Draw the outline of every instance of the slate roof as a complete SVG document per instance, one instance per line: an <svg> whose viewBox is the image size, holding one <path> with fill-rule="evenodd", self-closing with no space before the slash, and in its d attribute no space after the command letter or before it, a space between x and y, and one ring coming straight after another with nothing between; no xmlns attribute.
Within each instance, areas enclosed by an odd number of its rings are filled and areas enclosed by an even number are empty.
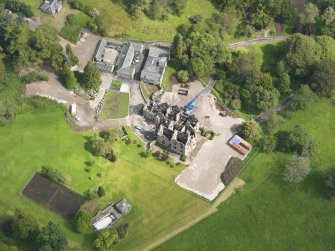
<svg viewBox="0 0 335 251"><path fill-rule="evenodd" d="M149 49L149 53L143 69L141 73L141 80L150 83L158 85L161 83L165 67L166 67L169 55L167 51L160 49L156 47L152 47Z"/></svg>
<svg viewBox="0 0 335 251"><path fill-rule="evenodd" d="M45 0L41 6L40 5L40 10L52 15L59 11L62 7L62 0Z"/></svg>

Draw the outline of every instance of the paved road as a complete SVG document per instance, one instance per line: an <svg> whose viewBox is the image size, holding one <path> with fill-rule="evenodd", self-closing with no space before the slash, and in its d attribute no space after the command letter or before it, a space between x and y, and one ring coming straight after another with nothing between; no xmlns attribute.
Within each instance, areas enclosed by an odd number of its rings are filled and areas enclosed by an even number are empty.
<svg viewBox="0 0 335 251"><path fill-rule="evenodd" d="M249 46L255 44L268 43L275 42L284 41L289 37L285 36L271 36L273 37L259 38L252 39L236 42L235 42L228 45L232 48L236 48L240 47Z"/></svg>

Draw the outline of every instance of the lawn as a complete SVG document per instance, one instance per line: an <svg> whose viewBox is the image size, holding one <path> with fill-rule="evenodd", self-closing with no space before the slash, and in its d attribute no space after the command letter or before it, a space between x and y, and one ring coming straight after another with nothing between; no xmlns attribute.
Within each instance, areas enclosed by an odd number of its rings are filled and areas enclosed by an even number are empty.
<svg viewBox="0 0 335 251"><path fill-rule="evenodd" d="M331 137L335 129L335 120L334 105L328 100L323 100L314 104L310 110L297 112L291 120L287 121L281 126L282 130L292 129L297 124L303 125L318 143L318 150L312 159L312 171L307 179L295 189L288 187L282 180L281 174L289 156L282 153L259 153L246 167L239 176L247 181L242 191L234 195L219 207L219 211L202 222L167 242L155 250L334 250L335 244L332 232L335 227L335 204L327 199L324 194L323 174L330 166L335 165L335 138Z"/></svg>
<svg viewBox="0 0 335 251"><path fill-rule="evenodd" d="M148 100L150 100L152 95L153 94L159 90L159 88L155 85L142 82L141 81L140 86L141 90L145 99Z"/></svg>
<svg viewBox="0 0 335 251"><path fill-rule="evenodd" d="M103 17L105 25L108 29L108 35L111 36L118 34L122 34L130 39L143 41L162 40L172 41L173 38L176 32L176 27L186 22L189 16L200 14L205 18L210 17L216 10L209 0L187 0L187 5L182 16L176 16L170 15L166 21L152 20L143 15L143 16L137 19L132 19L125 10L124 8L110 0L102 0L98 1L94 0L82 0L81 2L97 9ZM77 11L69 9L68 3L65 3L61 11L53 16L47 15L37 10L41 4L41 0L22 0L24 2L32 5L36 16L41 16L42 22L53 26L59 31L64 25L66 16L71 13L78 13Z"/></svg>
<svg viewBox="0 0 335 251"><path fill-rule="evenodd" d="M111 84L111 89L117 91L119 91L122 85L122 81L118 80L113 80Z"/></svg>
<svg viewBox="0 0 335 251"><path fill-rule="evenodd" d="M40 169L42 165L50 165L61 170L71 177L70 188L81 194L91 188L96 189L100 185L105 186L106 196L94 202L102 208L109 202L127 198L133 206L132 211L121 221L129 223L129 236L119 244L117 250L140 250L150 242L181 226L206 211L209 207L208 203L175 185L172 181L180 171L182 167L171 168L166 164L151 157L147 159L140 157L140 152L144 149L143 144L137 145L140 141L130 132L132 143L128 145L123 141L115 142L114 149L118 157L117 163L113 164L102 158L92 156L87 149L87 137L93 135L91 131L81 133L72 131L64 120L64 115L61 109L52 107L36 108L18 115L16 121L11 125L0 128L0 179L0 220L13 213L13 209L19 207L25 209L36 217L42 226L50 220L60 225L67 235L70 247L77 247L82 250L91 250L94 234L86 235L76 234L73 230L73 223L20 195L21 191L35 172ZM96 160L89 172L83 170L87 167L84 163L90 160ZM27 244L22 244L22 250L37 250ZM101 179L96 175L101 172Z"/></svg>
<svg viewBox="0 0 335 251"><path fill-rule="evenodd" d="M124 93L118 92L110 91L105 94L105 100L99 119L100 121L110 119L123 118L128 116L129 100L129 95L128 93Z"/></svg>

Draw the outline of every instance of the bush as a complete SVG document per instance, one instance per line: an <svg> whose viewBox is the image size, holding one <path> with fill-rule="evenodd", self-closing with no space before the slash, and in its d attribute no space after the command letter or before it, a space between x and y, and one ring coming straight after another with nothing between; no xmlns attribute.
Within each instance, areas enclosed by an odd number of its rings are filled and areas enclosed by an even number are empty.
<svg viewBox="0 0 335 251"><path fill-rule="evenodd" d="M180 157L181 161L185 162L187 158L185 155L183 155Z"/></svg>
<svg viewBox="0 0 335 251"><path fill-rule="evenodd" d="M266 136L262 138L260 142L261 148L262 151L265 152L272 152L276 149L277 141L276 137L272 136Z"/></svg>
<svg viewBox="0 0 335 251"><path fill-rule="evenodd" d="M15 208L14 215L11 220L11 227L12 235L15 239L26 240L34 240L38 232L38 224L36 219L25 210L21 209L16 209Z"/></svg>
<svg viewBox="0 0 335 251"><path fill-rule="evenodd" d="M79 61L78 57L74 54L70 45L68 43L66 46L66 54L68 57L68 62L70 66L72 66L77 65Z"/></svg>
<svg viewBox="0 0 335 251"><path fill-rule="evenodd" d="M90 231L91 227L91 216L88 212L84 210L80 210L76 217L75 222L75 230L79 233L86 233Z"/></svg>
<svg viewBox="0 0 335 251"><path fill-rule="evenodd" d="M84 194L85 199L88 201L90 201L96 199L98 197L97 192L91 189L87 190Z"/></svg>
<svg viewBox="0 0 335 251"><path fill-rule="evenodd" d="M97 193L99 197L101 197L105 196L105 191L103 187L101 186L99 186L98 189Z"/></svg>
<svg viewBox="0 0 335 251"><path fill-rule="evenodd" d="M106 158L113 163L115 163L117 161L117 157L114 153L112 149L111 152L106 155Z"/></svg>
<svg viewBox="0 0 335 251"><path fill-rule="evenodd" d="M152 151L150 150L148 150L144 152L141 152L140 156L141 154L141 157L146 158L150 157L152 155Z"/></svg>
<svg viewBox="0 0 335 251"><path fill-rule="evenodd" d="M226 187L229 183L230 183L243 167L243 161L240 159L236 157L232 157L227 164L224 171L221 175L221 180Z"/></svg>
<svg viewBox="0 0 335 251"><path fill-rule="evenodd" d="M169 159L169 155L165 153L162 153L160 157L161 160L163 161L167 161Z"/></svg>
<svg viewBox="0 0 335 251"><path fill-rule="evenodd" d="M90 160L84 163L88 166L93 166L95 164L95 160Z"/></svg>
<svg viewBox="0 0 335 251"><path fill-rule="evenodd" d="M45 177L51 180L59 183L64 184L65 180L65 177L62 171L56 169L50 166L43 166L41 170L41 174Z"/></svg>
<svg viewBox="0 0 335 251"><path fill-rule="evenodd" d="M29 18L33 17L33 13L32 8L31 6L24 3L20 2L16 0L5 0L5 7L16 13L22 14L24 16Z"/></svg>
<svg viewBox="0 0 335 251"><path fill-rule="evenodd" d="M153 153L153 156L158 159L160 158L161 154L161 152L159 151L157 151Z"/></svg>
<svg viewBox="0 0 335 251"><path fill-rule="evenodd" d="M180 82L186 83L189 79L189 73L185 70L181 70L177 72L177 77Z"/></svg>
<svg viewBox="0 0 335 251"><path fill-rule="evenodd" d="M329 198L333 199L335 196L335 167L334 167L328 171L325 176L325 181L326 193Z"/></svg>
<svg viewBox="0 0 335 251"><path fill-rule="evenodd" d="M102 251L112 250L114 245L117 243L119 238L118 233L110 229L104 229L98 233L97 237L94 242L94 245L97 250Z"/></svg>
<svg viewBox="0 0 335 251"><path fill-rule="evenodd" d="M128 233L128 227L130 226L126 223L127 224L123 224L116 228L116 230L120 239L122 239L126 238Z"/></svg>
<svg viewBox="0 0 335 251"><path fill-rule="evenodd" d="M28 84L32 82L39 81L48 81L48 76L39 72L32 72L27 74L21 79L23 83Z"/></svg>

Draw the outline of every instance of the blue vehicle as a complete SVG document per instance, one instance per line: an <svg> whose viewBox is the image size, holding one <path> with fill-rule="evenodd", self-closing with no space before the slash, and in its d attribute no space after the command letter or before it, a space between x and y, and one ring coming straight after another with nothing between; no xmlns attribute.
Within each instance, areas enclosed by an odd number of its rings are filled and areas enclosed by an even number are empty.
<svg viewBox="0 0 335 251"><path fill-rule="evenodd" d="M206 92L209 87L208 85L207 87L206 87L192 99L189 103L184 106L183 111L185 116L189 116L191 113L194 107L196 107L196 102L198 99L199 98Z"/></svg>

